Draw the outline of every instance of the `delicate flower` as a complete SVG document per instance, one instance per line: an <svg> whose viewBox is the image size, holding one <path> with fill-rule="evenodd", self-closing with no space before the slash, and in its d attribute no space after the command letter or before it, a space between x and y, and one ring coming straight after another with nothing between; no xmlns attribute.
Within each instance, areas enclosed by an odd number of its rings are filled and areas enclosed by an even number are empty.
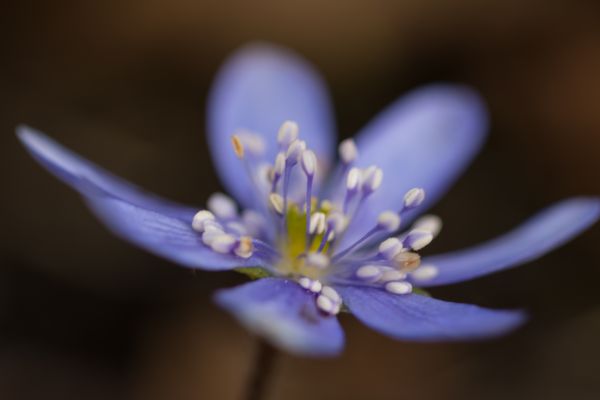
<svg viewBox="0 0 600 400"><path fill-rule="evenodd" d="M410 223L444 193L478 151L486 134L486 112L478 95L464 86L435 85L416 90L394 103L353 139L343 141L339 147L340 164L334 169L335 132L330 103L324 85L309 65L289 51L261 45L247 47L234 55L219 74L209 99L208 139L215 166L225 186L243 209L224 193L210 196L207 211L185 206L150 195L71 152L29 127L18 127L18 135L33 157L51 172L79 192L93 212L117 235L154 253L188 267L210 270L235 269L261 279L216 293L216 302L231 312L247 327L287 351L308 355L336 355L342 350L345 339L336 314L346 309L367 325L393 338L424 341L483 338L502 334L521 324L525 317L522 311L496 310L436 300L415 289L467 280L527 262L560 245L596 221L600 208L596 198L575 198L558 203L502 237L462 251L423 258L417 253L440 232L441 219L429 215Z"/></svg>

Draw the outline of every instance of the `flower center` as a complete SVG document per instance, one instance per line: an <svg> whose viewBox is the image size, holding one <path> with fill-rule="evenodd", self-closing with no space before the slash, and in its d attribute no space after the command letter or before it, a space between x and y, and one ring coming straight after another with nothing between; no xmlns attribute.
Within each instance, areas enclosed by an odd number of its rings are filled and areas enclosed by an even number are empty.
<svg viewBox="0 0 600 400"><path fill-rule="evenodd" d="M416 222L410 231L398 237L388 237L400 228L404 214L422 204L425 194L423 189L415 188L408 191L399 210L381 212L373 226L355 241L344 240L348 231L361 229L356 223L356 218L368 204L368 199L381 185L384 171L373 165L362 169L354 165L358 153L355 143L350 139L344 140L339 147L341 166L325 181L316 155L299 137L298 125L290 120L282 124L277 135L278 152L272 165L264 162L265 145L260 135L245 131L235 133L231 140L234 152L242 163L258 199L255 210L245 210L239 215L234 201L222 194L215 194L208 200L208 209L197 212L192 225L194 230L202 233L202 241L214 251L247 259L257 252L273 260L269 273L294 278L302 287L316 294L317 306L325 312L335 314L341 308L341 299L332 287L323 285L341 283L380 286L391 293L406 294L412 292L412 285L406 280L407 274L419 268L420 258L416 251L429 244L442 225L437 217L425 217Z"/></svg>

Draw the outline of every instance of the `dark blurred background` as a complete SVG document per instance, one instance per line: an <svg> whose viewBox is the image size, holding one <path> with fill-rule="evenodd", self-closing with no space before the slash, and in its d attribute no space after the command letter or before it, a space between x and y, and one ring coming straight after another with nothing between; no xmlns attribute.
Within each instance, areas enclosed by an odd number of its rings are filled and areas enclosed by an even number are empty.
<svg viewBox="0 0 600 400"><path fill-rule="evenodd" d="M201 205L219 186L208 155L204 136L205 100L213 76L227 54L248 41L260 39L290 46L308 58L323 72L332 92L342 138L351 135L394 98L419 84L439 80L462 81L477 87L488 101L492 117L491 136L482 154L434 211L444 218L445 229L430 251L443 251L468 245L504 232L547 204L572 195L600 193L600 8L597 2L522 0L487 1L347 0L342 2L261 0L81 1L4 1L0 15L0 173L3 181L0 202L0 399L144 399L239 399L254 350L255 339L209 301L212 290L244 281L234 273L209 273L184 269L120 242L99 225L75 194L35 164L15 140L14 126L24 122L44 131L99 164L155 192L188 203ZM417 344L394 342L343 316L348 341L346 353L336 360L309 360L283 355L277 361L269 399L600 399L600 314L598 228L593 228L574 242L525 267L462 284L432 290L437 297L495 307L525 307L531 311L531 323L513 335L491 342L452 344Z"/></svg>

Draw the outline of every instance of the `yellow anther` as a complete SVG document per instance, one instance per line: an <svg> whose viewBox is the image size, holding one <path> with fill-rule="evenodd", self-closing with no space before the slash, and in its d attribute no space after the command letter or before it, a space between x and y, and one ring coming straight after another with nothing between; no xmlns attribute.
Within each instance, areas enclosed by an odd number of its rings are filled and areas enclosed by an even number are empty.
<svg viewBox="0 0 600 400"><path fill-rule="evenodd" d="M239 159L243 159L244 157L244 147L238 135L232 135L231 140L232 145L234 150L234 152Z"/></svg>

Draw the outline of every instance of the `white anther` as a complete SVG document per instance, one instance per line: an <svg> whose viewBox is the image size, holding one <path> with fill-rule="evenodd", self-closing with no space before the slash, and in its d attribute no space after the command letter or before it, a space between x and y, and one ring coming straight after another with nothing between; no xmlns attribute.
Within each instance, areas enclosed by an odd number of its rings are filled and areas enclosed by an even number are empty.
<svg viewBox="0 0 600 400"><path fill-rule="evenodd" d="M306 258L306 264L309 266L315 267L319 269L324 269L328 267L329 265L329 257L326 255L322 253L309 253Z"/></svg>
<svg viewBox="0 0 600 400"><path fill-rule="evenodd" d="M258 236L264 228L265 224L264 219L261 214L253 210L247 209L243 211L243 212L241 217L242 221L245 226L248 233L252 236Z"/></svg>
<svg viewBox="0 0 600 400"><path fill-rule="evenodd" d="M321 234L325 231L326 223L326 217L324 213L319 212L315 212L311 217L310 219L309 228L309 234L317 234L317 235Z"/></svg>
<svg viewBox="0 0 600 400"><path fill-rule="evenodd" d="M359 168L354 167L349 170L349 171L347 175L346 182L346 188L347 190L352 192L356 190L360 184L361 178L361 172Z"/></svg>
<svg viewBox="0 0 600 400"><path fill-rule="evenodd" d="M301 154L305 151L306 147L306 143L301 140L295 140L290 144L286 153L286 163L289 165L295 165L299 161Z"/></svg>
<svg viewBox="0 0 600 400"><path fill-rule="evenodd" d="M382 274L382 271L380 267L375 265L363 265L356 271L356 275L359 279L364 280L369 282L373 282L377 281Z"/></svg>
<svg viewBox="0 0 600 400"><path fill-rule="evenodd" d="M369 194L373 192L378 189L382 182L383 176L383 171L379 168L375 166L371 166L363 171L362 175L362 179L361 188L365 194Z"/></svg>
<svg viewBox="0 0 600 400"><path fill-rule="evenodd" d="M403 281L397 281L395 282L388 282L385 286L385 290L389 292L394 294L398 294L402 295L411 293L412 291L412 286L409 282Z"/></svg>
<svg viewBox="0 0 600 400"><path fill-rule="evenodd" d="M216 230L224 232L224 228L223 227L218 221L214 220L208 220L204 222L204 231L214 231Z"/></svg>
<svg viewBox="0 0 600 400"><path fill-rule="evenodd" d="M321 291L322 287L322 283L318 280L312 280L308 288L308 290L309 290L314 293L318 293Z"/></svg>
<svg viewBox="0 0 600 400"><path fill-rule="evenodd" d="M383 229L390 233L396 231L400 226L401 221L400 217L396 212L390 211L385 211L380 213L377 220L378 227Z"/></svg>
<svg viewBox="0 0 600 400"><path fill-rule="evenodd" d="M230 252L234 249L236 243L236 239L234 236L227 234L223 234L218 236L213 239L210 245L213 251L218 252L216 253L226 254Z"/></svg>
<svg viewBox="0 0 600 400"><path fill-rule="evenodd" d="M424 189L420 188L413 188L406 193L404 197L404 207L407 209L411 209L417 207L422 204L425 198L425 193Z"/></svg>
<svg viewBox="0 0 600 400"><path fill-rule="evenodd" d="M435 237L438 235L442 228L442 219L435 215L426 215L419 218L413 225L413 229L428 231Z"/></svg>
<svg viewBox="0 0 600 400"><path fill-rule="evenodd" d="M225 219L229 219L237 217L237 207L234 201L228 196L222 193L214 193L208 198L207 205L210 211L212 211L218 218Z"/></svg>
<svg viewBox="0 0 600 400"><path fill-rule="evenodd" d="M423 248L429 244L433 240L433 236L431 232L423 230L411 230L408 234L403 241L404 246L412 249L417 251Z"/></svg>
<svg viewBox="0 0 600 400"><path fill-rule="evenodd" d="M397 254L401 252L406 250L401 241L397 238L393 237L385 240L380 244L378 249L379 253L389 260L393 259Z"/></svg>
<svg viewBox="0 0 600 400"><path fill-rule="evenodd" d="M223 228L217 223L208 220L204 227L204 232L202 235L202 240L205 245L210 246L216 238L220 236L225 234Z"/></svg>
<svg viewBox="0 0 600 400"><path fill-rule="evenodd" d="M293 121L288 120L283 123L278 131L277 140L278 143L282 149L287 149L290 144L297 139L299 132L299 128L297 123Z"/></svg>
<svg viewBox="0 0 600 400"><path fill-rule="evenodd" d="M241 131L236 134L244 149L250 154L254 156L260 156L264 154L266 149L265 143L262 137L255 133L248 131Z"/></svg>
<svg viewBox="0 0 600 400"><path fill-rule="evenodd" d="M315 175L317 167L317 159L315 153L311 150L304 150L301 155L301 159L300 160L302 169L306 175L311 177Z"/></svg>
<svg viewBox="0 0 600 400"><path fill-rule="evenodd" d="M330 231L329 234L326 239L327 242L331 242L335 237L335 233L334 231Z"/></svg>
<svg viewBox="0 0 600 400"><path fill-rule="evenodd" d="M299 285L305 289L309 289L312 283L312 281L310 278L303 276L304 277L300 277L297 281L298 281Z"/></svg>
<svg viewBox="0 0 600 400"><path fill-rule="evenodd" d="M394 265L399 268L401 272L410 272L414 270L419 267L420 263L420 256L416 253L410 252L400 252L391 260Z"/></svg>
<svg viewBox="0 0 600 400"><path fill-rule="evenodd" d="M320 294L317 298L316 303L318 308L322 311L329 314L335 314L336 309L336 305L329 297L321 295Z"/></svg>
<svg viewBox="0 0 600 400"><path fill-rule="evenodd" d="M269 202L271 206L271 207L277 214L282 215L284 206L284 201L282 196L276 193L271 193L269 196Z"/></svg>
<svg viewBox="0 0 600 400"><path fill-rule="evenodd" d="M439 269L435 266L430 264L426 264L421 266L415 270L411 272L411 277L416 280L421 281L426 281L435 278L439 273Z"/></svg>
<svg viewBox="0 0 600 400"><path fill-rule="evenodd" d="M397 281L406 279L407 276L406 273L401 272L392 268L386 268L382 273L378 280L378 281L383 282Z"/></svg>
<svg viewBox="0 0 600 400"><path fill-rule="evenodd" d="M248 258L252 255L253 247L252 238L248 236L242 236L239 240L237 244L234 249L234 254L242 258Z"/></svg>
<svg viewBox="0 0 600 400"><path fill-rule="evenodd" d="M193 230L194 230L198 232L202 232L204 231L204 227L207 221L212 221L216 220L214 214L207 210L201 210L195 214L193 218L192 225Z"/></svg>
<svg viewBox="0 0 600 400"><path fill-rule="evenodd" d="M321 295L328 297L331 300L335 303L341 303L342 299L338 292L332 287L330 286L323 286L322 290L321 291Z"/></svg>
<svg viewBox="0 0 600 400"><path fill-rule="evenodd" d="M240 159L244 159L244 147L238 135L232 135L231 140L232 146L234 150L235 155Z"/></svg>
<svg viewBox="0 0 600 400"><path fill-rule="evenodd" d="M336 212L331 212L327 217L327 225L337 234L341 233L345 229L347 225L347 219L342 213Z"/></svg>
<svg viewBox="0 0 600 400"><path fill-rule="evenodd" d="M353 139L349 138L342 141L338 148L340 158L344 164L348 164L352 162L356 159L358 153L356 145Z"/></svg>
<svg viewBox="0 0 600 400"><path fill-rule="evenodd" d="M279 152L276 157L275 162L273 168L274 175L274 179L277 179L283 175L285 167L285 163L286 159L285 153L281 152Z"/></svg>

